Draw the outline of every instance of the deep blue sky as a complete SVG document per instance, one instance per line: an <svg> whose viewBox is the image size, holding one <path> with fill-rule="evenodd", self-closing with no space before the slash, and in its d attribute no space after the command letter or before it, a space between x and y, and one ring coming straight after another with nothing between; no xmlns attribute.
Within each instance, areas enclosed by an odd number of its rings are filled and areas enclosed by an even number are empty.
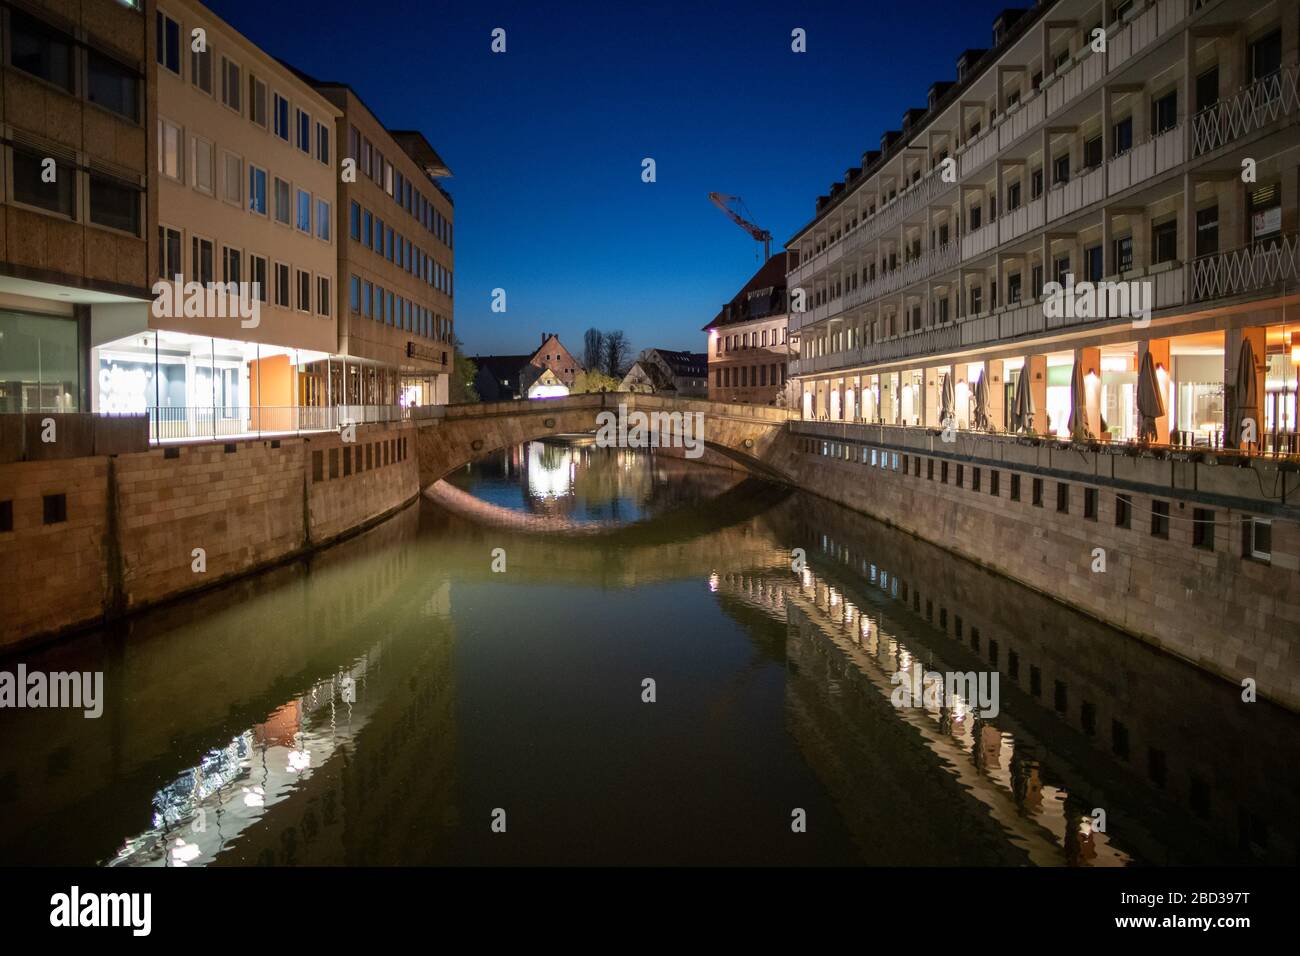
<svg viewBox="0 0 1300 956"><path fill-rule="evenodd" d="M316 77L350 83L388 127L422 129L455 174L443 183L455 198L456 329L470 353L523 353L536 348L543 330L556 332L577 353L586 327L623 328L636 348L704 349L703 327L760 265L762 248L707 201L710 190L741 195L756 221L774 234L773 252L812 216L815 200L913 106L922 106L931 81L954 78L956 56L965 48L989 45L992 22L1005 0L927 0L923 3L786 3L752 2L635 3L343 2L332 0L207 0L213 9L253 41ZM490 53L490 31L499 26L507 30L507 54ZM505 288L509 310L501 315L489 309L492 288ZM806 29L808 53L791 53L791 30ZM656 159L657 183L641 183L641 161Z"/></svg>

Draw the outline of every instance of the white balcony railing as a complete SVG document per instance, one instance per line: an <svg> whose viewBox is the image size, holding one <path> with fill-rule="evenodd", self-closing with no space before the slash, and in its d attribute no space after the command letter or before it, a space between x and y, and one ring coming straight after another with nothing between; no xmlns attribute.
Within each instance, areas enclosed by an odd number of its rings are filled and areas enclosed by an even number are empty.
<svg viewBox="0 0 1300 956"><path fill-rule="evenodd" d="M1063 73L1058 73L1054 81L1046 88L1047 102L1046 110L1048 116L1054 115L1078 97L1091 89L1104 77L1106 70L1106 56L1091 52L1091 48L1086 46L1081 50L1082 58L1078 59Z"/></svg>
<svg viewBox="0 0 1300 956"><path fill-rule="evenodd" d="M1105 169L1101 165L1076 176L1067 183L1055 187L1047 193L1047 220L1051 221L1074 212L1084 207L1101 200L1105 194Z"/></svg>
<svg viewBox="0 0 1300 956"><path fill-rule="evenodd" d="M1107 162L1107 189L1109 195L1113 195L1177 166L1184 161L1184 128L1180 126L1161 133Z"/></svg>
<svg viewBox="0 0 1300 956"><path fill-rule="evenodd" d="M986 224L963 236L961 242L962 260L970 259L983 254L994 248L998 244L999 224L995 221Z"/></svg>
<svg viewBox="0 0 1300 956"><path fill-rule="evenodd" d="M1191 297L1194 302L1227 297L1300 281L1300 239L1294 234L1260 242L1253 246L1198 257L1191 263L1192 273Z"/></svg>
<svg viewBox="0 0 1300 956"><path fill-rule="evenodd" d="M1041 227L1044 221L1044 200L1040 197L1007 213L998 220L999 244L1012 241L1032 230Z"/></svg>
<svg viewBox="0 0 1300 956"><path fill-rule="evenodd" d="M412 416L409 409L395 405L356 405L313 407L294 406L165 406L148 408L151 441L235 438L271 434L289 434L338 430L341 425L394 422L407 420Z"/></svg>
<svg viewBox="0 0 1300 956"><path fill-rule="evenodd" d="M1015 142L1033 130L1043 121L1046 99L1041 91L1034 91L1030 98L1008 111L1005 120L998 129L999 151L1005 151Z"/></svg>
<svg viewBox="0 0 1300 956"><path fill-rule="evenodd" d="M965 144L958 157L959 174L963 180L994 159L999 150L999 130L990 129L985 131L976 139Z"/></svg>
<svg viewBox="0 0 1300 956"><path fill-rule="evenodd" d="M1295 111L1300 100L1300 67L1294 65L1260 79L1235 94L1198 113L1192 120L1192 148L1193 158L1218 149Z"/></svg>
<svg viewBox="0 0 1300 956"><path fill-rule="evenodd" d="M1139 12L1136 6L1131 9L1131 15L1126 17L1127 23L1121 26L1107 41L1107 54L1110 70L1115 71L1132 62L1132 58L1141 53L1183 21L1186 15L1186 0L1155 0Z"/></svg>

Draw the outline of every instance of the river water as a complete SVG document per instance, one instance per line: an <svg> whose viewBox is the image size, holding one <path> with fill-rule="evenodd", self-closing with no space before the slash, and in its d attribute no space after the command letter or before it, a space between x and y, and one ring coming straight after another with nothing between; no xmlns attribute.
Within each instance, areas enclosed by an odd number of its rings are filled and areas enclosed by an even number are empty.
<svg viewBox="0 0 1300 956"><path fill-rule="evenodd" d="M574 444L536 442L486 457L379 527L302 561L137 617L129 623L0 663L0 669L103 671L105 707L98 720L65 710L0 710L0 862L119 865L606 863L1124 866L1142 864L1297 862L1297 718L1268 704L1241 702L1240 690L922 542L812 496L675 458ZM924 673L997 675L996 717L981 699L898 701Z"/></svg>

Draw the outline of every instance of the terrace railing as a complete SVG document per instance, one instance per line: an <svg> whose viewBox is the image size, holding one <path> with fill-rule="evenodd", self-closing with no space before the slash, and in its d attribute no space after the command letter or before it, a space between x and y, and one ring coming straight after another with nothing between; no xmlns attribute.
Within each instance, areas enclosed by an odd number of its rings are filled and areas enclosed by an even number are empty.
<svg viewBox="0 0 1300 956"><path fill-rule="evenodd" d="M1194 259L1191 264L1191 297L1194 302L1228 297L1300 281L1300 240L1295 233L1257 242L1253 245L1233 250L1208 254Z"/></svg>
<svg viewBox="0 0 1300 956"><path fill-rule="evenodd" d="M1292 65L1256 81L1232 96L1221 100L1193 117L1192 144L1193 158L1218 149L1295 111L1300 103L1300 67Z"/></svg>

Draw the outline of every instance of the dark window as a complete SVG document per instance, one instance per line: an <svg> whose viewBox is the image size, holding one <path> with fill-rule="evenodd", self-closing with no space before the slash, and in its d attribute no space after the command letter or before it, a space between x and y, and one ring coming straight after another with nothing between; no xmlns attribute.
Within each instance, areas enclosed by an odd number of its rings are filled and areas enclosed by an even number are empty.
<svg viewBox="0 0 1300 956"><path fill-rule="evenodd" d="M1087 141L1084 145L1084 168L1091 169L1101 165L1103 158L1103 144L1102 137L1099 135Z"/></svg>
<svg viewBox="0 0 1300 956"><path fill-rule="evenodd" d="M1018 680L1019 674L1019 659L1018 654L1014 651L1009 651L1007 664L1008 674L1013 680Z"/></svg>
<svg viewBox="0 0 1300 956"><path fill-rule="evenodd" d="M1054 681L1054 707L1059 713L1064 714L1068 712L1068 689L1066 684L1059 680Z"/></svg>
<svg viewBox="0 0 1300 956"><path fill-rule="evenodd" d="M13 153L14 196L17 201L74 218L76 194L75 189L76 171L70 163L55 163L55 182L45 182L42 177L45 157L24 148L15 147Z"/></svg>
<svg viewBox="0 0 1300 956"><path fill-rule="evenodd" d="M312 478L313 482L319 482L323 480L323 452L319 450L312 452Z"/></svg>
<svg viewBox="0 0 1300 956"><path fill-rule="evenodd" d="M1010 490L1009 499L1015 501L1019 501L1021 496L1020 489L1021 475L1013 473L1010 477Z"/></svg>
<svg viewBox="0 0 1300 956"><path fill-rule="evenodd" d="M1213 510L1196 508L1193 513L1193 546L1212 551L1214 547L1214 539L1215 519Z"/></svg>
<svg viewBox="0 0 1300 956"><path fill-rule="evenodd" d="M1032 505L1038 507L1043 507L1043 479L1035 477L1032 481Z"/></svg>
<svg viewBox="0 0 1300 956"><path fill-rule="evenodd" d="M1280 70L1282 51L1281 33L1280 29L1274 31L1250 45L1250 81L1254 82L1269 76Z"/></svg>
<svg viewBox="0 0 1300 956"><path fill-rule="evenodd" d="M1132 511L1131 500L1131 496L1123 494L1117 494L1116 500L1115 523L1116 527L1127 528L1131 528L1131 517Z"/></svg>
<svg viewBox="0 0 1300 956"><path fill-rule="evenodd" d="M346 477L352 474L354 458L353 459L352 448L346 446L342 449L343 467L343 476Z"/></svg>
<svg viewBox="0 0 1300 956"><path fill-rule="evenodd" d="M89 50L88 55L87 95L90 102L97 104L134 122L139 119L139 92L140 78L135 71L94 50Z"/></svg>
<svg viewBox="0 0 1300 956"><path fill-rule="evenodd" d="M1122 759L1128 760L1129 754L1129 735L1128 728L1120 721L1112 719L1111 735L1112 739L1112 750L1114 754Z"/></svg>
<svg viewBox="0 0 1300 956"><path fill-rule="evenodd" d="M1104 273L1103 248L1101 244L1097 244L1084 249L1084 265L1086 277L1090 282L1097 282L1101 280Z"/></svg>
<svg viewBox="0 0 1300 956"><path fill-rule="evenodd" d="M140 226L140 191L135 187L92 172L89 178L90 222L138 235Z"/></svg>
<svg viewBox="0 0 1300 956"><path fill-rule="evenodd" d="M1196 211L1196 252L1197 256L1215 253L1219 250L1218 238L1219 226L1219 217L1217 204Z"/></svg>
<svg viewBox="0 0 1300 956"><path fill-rule="evenodd" d="M981 469L977 467L972 469L972 478L971 489L977 492L981 490Z"/></svg>
<svg viewBox="0 0 1300 956"><path fill-rule="evenodd" d="M66 493L43 495L43 523L48 525L67 521L67 510Z"/></svg>
<svg viewBox="0 0 1300 956"><path fill-rule="evenodd" d="M11 10L11 55L10 62L15 67L71 92L74 86L73 71L73 44L71 38L47 25L16 10Z"/></svg>
<svg viewBox="0 0 1300 956"><path fill-rule="evenodd" d="M978 627L972 627L970 634L970 646L975 650L979 651L981 640L981 635Z"/></svg>
<svg viewBox="0 0 1300 956"><path fill-rule="evenodd" d="M1196 105L1198 110L1204 110L1217 104L1219 100L1219 71L1217 65L1198 76L1196 82Z"/></svg>
<svg viewBox="0 0 1300 956"><path fill-rule="evenodd" d="M329 450L329 475L330 479L335 479L339 477L339 448L333 448Z"/></svg>
<svg viewBox="0 0 1300 956"><path fill-rule="evenodd" d="M1153 263L1159 263L1172 261L1176 258L1177 250L1177 220L1175 219L1153 226L1152 231L1152 247Z"/></svg>
<svg viewBox="0 0 1300 956"><path fill-rule="evenodd" d="M156 14L156 52L157 62L176 74L180 75L180 24L158 10Z"/></svg>
<svg viewBox="0 0 1300 956"><path fill-rule="evenodd" d="M1113 239L1113 250L1116 272L1121 273L1129 271L1133 268L1132 236L1124 236Z"/></svg>
<svg viewBox="0 0 1300 956"><path fill-rule="evenodd" d="M999 646L997 640L990 640L988 647L988 658L990 665L995 668L998 666L999 652Z"/></svg>
<svg viewBox="0 0 1300 956"><path fill-rule="evenodd" d="M1151 516L1151 536L1163 538L1169 538L1169 502L1153 501Z"/></svg>
<svg viewBox="0 0 1300 956"><path fill-rule="evenodd" d="M955 483L958 488L964 487L964 465L958 464L956 468L956 481Z"/></svg>
<svg viewBox="0 0 1300 956"><path fill-rule="evenodd" d="M1114 124L1112 128L1113 140L1113 155L1117 156L1132 148L1132 116L1123 119Z"/></svg>
<svg viewBox="0 0 1300 956"><path fill-rule="evenodd" d="M1043 170L1039 168L1032 171L1030 178L1031 184L1031 198L1038 198L1043 193Z"/></svg>
<svg viewBox="0 0 1300 956"><path fill-rule="evenodd" d="M926 467L927 474L926 476L928 480L934 480L934 465L935 463L933 459L927 459L927 469Z"/></svg>
<svg viewBox="0 0 1300 956"><path fill-rule="evenodd" d="M941 463L941 482L948 483L949 463L945 461Z"/></svg>
<svg viewBox="0 0 1300 956"><path fill-rule="evenodd" d="M1058 482L1056 488L1057 492L1056 501L1056 510L1061 513L1069 513L1069 507L1070 487L1067 483Z"/></svg>
<svg viewBox="0 0 1300 956"><path fill-rule="evenodd" d="M1030 688L1031 694L1035 697L1040 697L1042 692L1041 683L1041 671L1037 666L1031 665L1030 672Z"/></svg>
<svg viewBox="0 0 1300 956"><path fill-rule="evenodd" d="M1152 100L1152 116L1151 133L1155 135L1174 128L1177 124L1177 90L1175 89L1161 97Z"/></svg>
<svg viewBox="0 0 1300 956"><path fill-rule="evenodd" d="M1098 490L1094 488L1084 488L1084 518L1091 520L1096 521L1098 508Z"/></svg>
<svg viewBox="0 0 1300 956"><path fill-rule="evenodd" d="M13 531L13 505L12 500L0 501L0 533Z"/></svg>
<svg viewBox="0 0 1300 956"><path fill-rule="evenodd" d="M1053 163L1053 178L1054 184L1059 184L1068 183L1070 178L1070 167L1069 154L1068 153L1056 158Z"/></svg>
<svg viewBox="0 0 1300 956"><path fill-rule="evenodd" d="M993 496L1000 496L1000 472L993 469L990 473L989 493Z"/></svg>
<svg viewBox="0 0 1300 956"><path fill-rule="evenodd" d="M1081 702L1080 713L1080 721L1083 731L1089 736L1095 736L1096 730L1096 709L1093 703L1085 700Z"/></svg>

